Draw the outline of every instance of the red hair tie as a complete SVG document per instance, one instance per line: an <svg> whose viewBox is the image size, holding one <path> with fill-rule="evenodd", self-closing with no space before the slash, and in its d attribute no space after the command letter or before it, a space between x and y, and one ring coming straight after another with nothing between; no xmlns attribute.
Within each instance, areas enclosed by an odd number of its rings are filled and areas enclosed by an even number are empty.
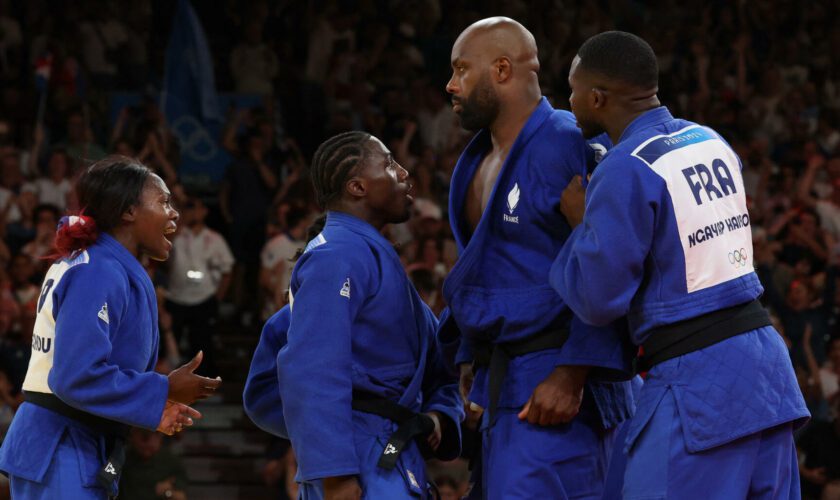
<svg viewBox="0 0 840 500"><path fill-rule="evenodd" d="M82 213L78 215L63 216L60 220L57 229L55 241L55 253L46 258L57 259L69 257L75 252L86 249L94 243L98 237L98 230L94 219Z"/></svg>

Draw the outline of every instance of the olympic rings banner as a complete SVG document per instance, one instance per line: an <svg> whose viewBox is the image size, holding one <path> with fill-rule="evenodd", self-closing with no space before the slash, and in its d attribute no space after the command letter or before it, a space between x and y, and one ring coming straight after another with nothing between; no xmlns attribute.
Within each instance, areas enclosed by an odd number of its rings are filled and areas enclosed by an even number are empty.
<svg viewBox="0 0 840 500"><path fill-rule="evenodd" d="M207 121L187 111L166 112L167 124L178 139L181 156L181 160L177 167L182 182L201 191L214 191L218 189L218 185L223 179L225 171L233 159L221 145L224 123L217 121ZM241 109L252 108L262 104L262 97L251 94L223 93L217 95L218 106L222 109ZM139 107L145 98L139 93L113 93L110 97L109 111L110 123L114 125L121 110L127 107ZM171 96L167 99L169 111L173 109ZM162 105L163 99L157 98L158 105Z"/></svg>

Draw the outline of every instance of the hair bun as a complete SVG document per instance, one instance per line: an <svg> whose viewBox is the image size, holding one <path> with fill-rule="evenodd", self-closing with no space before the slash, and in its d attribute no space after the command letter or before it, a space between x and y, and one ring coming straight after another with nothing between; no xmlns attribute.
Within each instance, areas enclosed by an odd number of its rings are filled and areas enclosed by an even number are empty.
<svg viewBox="0 0 840 500"><path fill-rule="evenodd" d="M95 220L91 217L81 214L77 215L63 216L59 221L55 240L56 254L50 256L56 258L64 258L79 250L83 250L92 245L98 239L98 232Z"/></svg>

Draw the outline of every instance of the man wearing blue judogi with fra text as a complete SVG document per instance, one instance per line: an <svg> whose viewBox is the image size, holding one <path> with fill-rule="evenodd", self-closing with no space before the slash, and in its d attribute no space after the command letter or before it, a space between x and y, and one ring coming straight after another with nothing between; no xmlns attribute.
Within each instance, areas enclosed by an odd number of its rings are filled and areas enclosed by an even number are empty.
<svg viewBox="0 0 840 500"><path fill-rule="evenodd" d="M753 269L751 233L739 158L723 138L712 129L674 117L658 101L658 65L650 45L635 35L615 31L598 34L583 43L570 69L571 107L586 138L606 132L615 146L604 157L584 193L579 178L572 181L562 194L561 211L575 228L551 270L551 282L580 319L598 326L627 315L633 342L643 347L642 366L649 372L626 438L627 460L623 499L800 498L797 459L792 430L809 416L784 343L772 326L766 312L756 300L763 290Z"/></svg>

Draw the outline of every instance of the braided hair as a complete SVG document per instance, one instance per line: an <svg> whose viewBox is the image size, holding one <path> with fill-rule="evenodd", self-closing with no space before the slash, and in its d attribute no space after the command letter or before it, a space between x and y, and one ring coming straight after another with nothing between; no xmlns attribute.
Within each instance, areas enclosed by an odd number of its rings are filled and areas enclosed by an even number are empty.
<svg viewBox="0 0 840 500"><path fill-rule="evenodd" d="M367 141L372 137L368 132L351 131L335 135L321 144L314 154L311 166L311 176L317 202L322 208L326 208L332 202L341 196L344 184L358 166L364 162L367 151Z"/></svg>

